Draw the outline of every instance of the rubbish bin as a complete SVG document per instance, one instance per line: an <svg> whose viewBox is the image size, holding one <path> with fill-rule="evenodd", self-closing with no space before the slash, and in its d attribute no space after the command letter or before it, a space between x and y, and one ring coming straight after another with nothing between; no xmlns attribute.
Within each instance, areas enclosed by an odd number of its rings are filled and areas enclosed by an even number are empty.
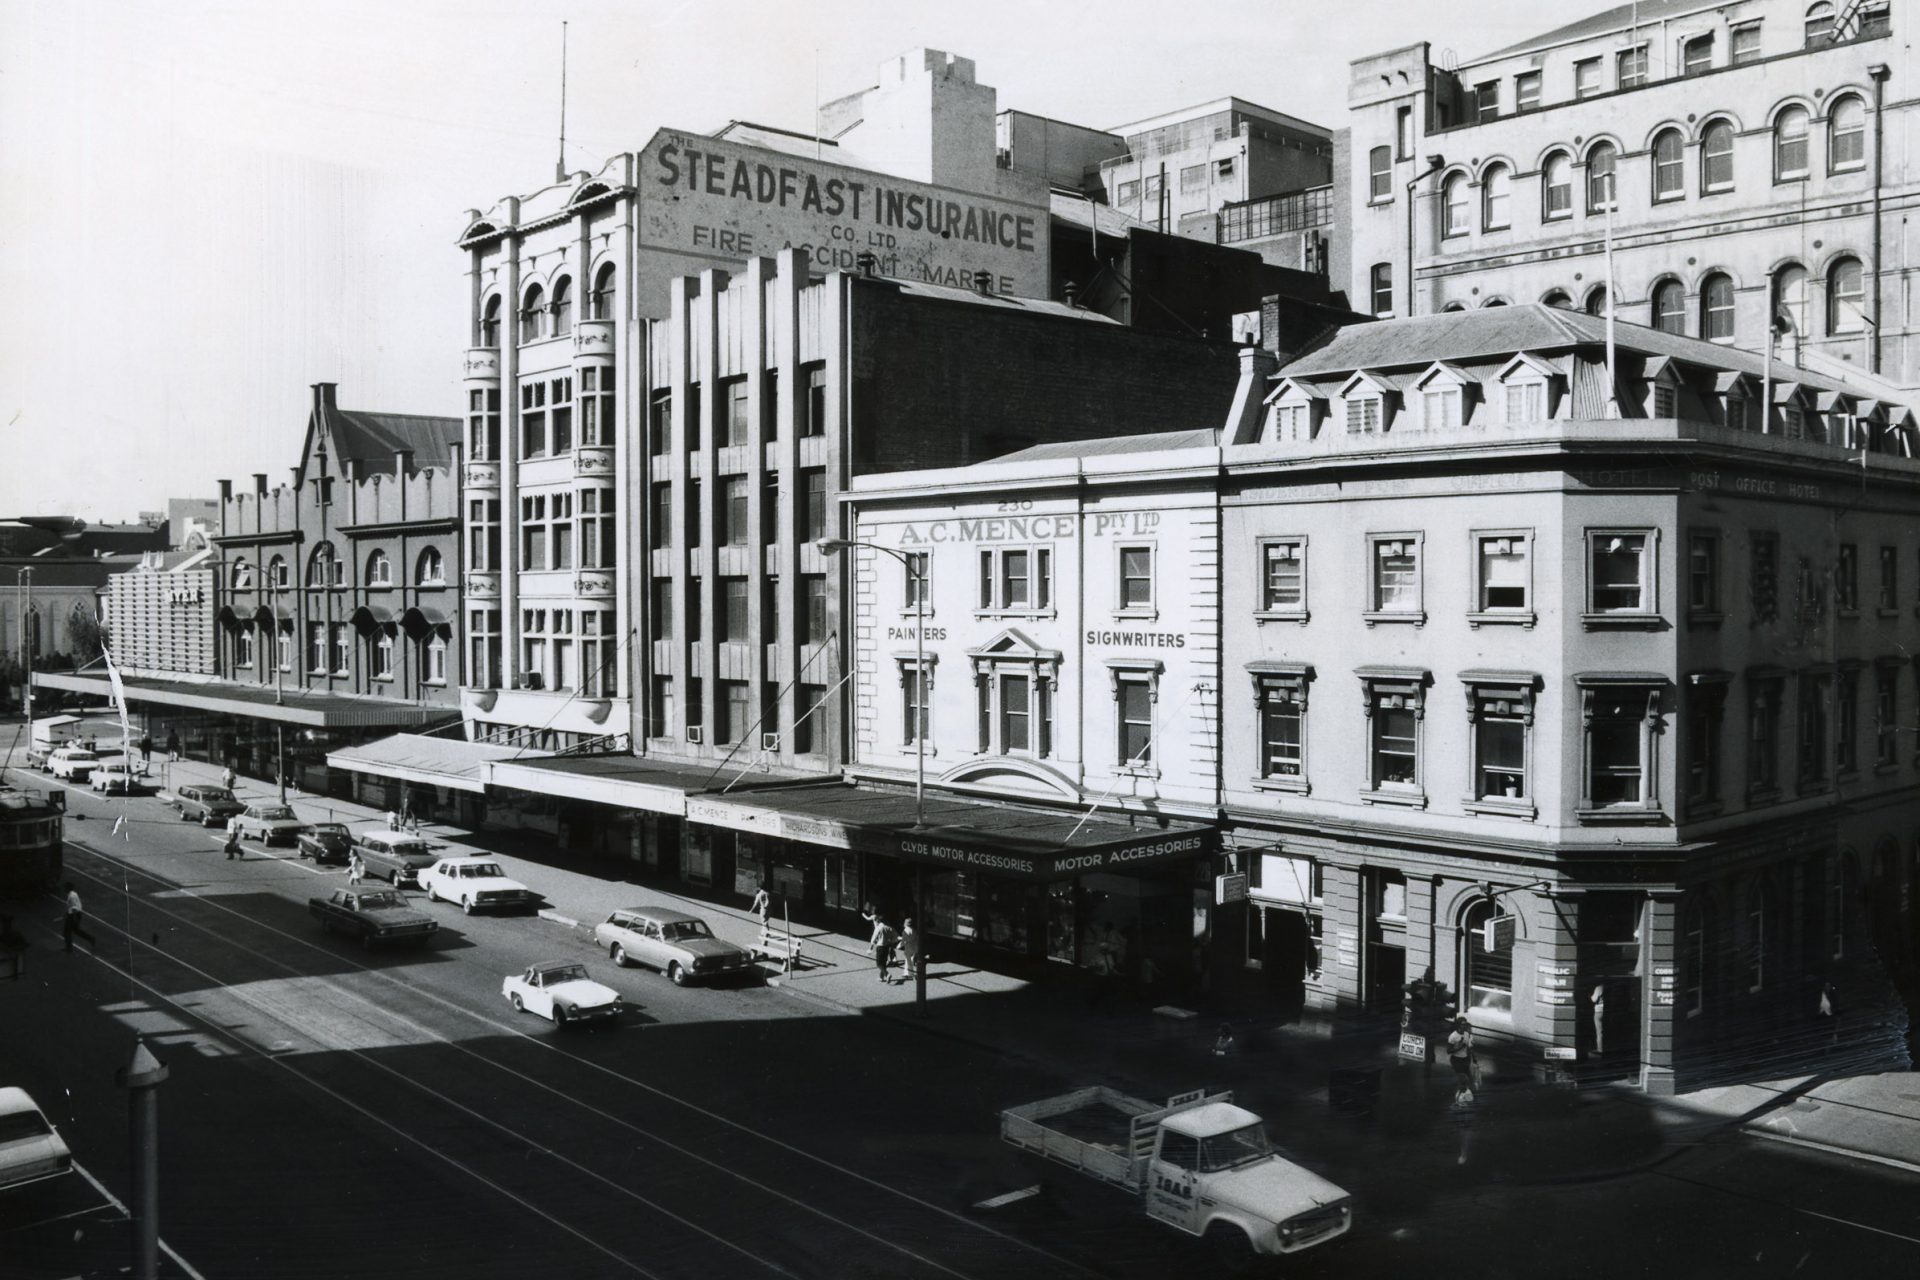
<svg viewBox="0 0 1920 1280"><path fill-rule="evenodd" d="M1362 1116L1371 1114L1380 1094L1382 1071L1381 1067L1346 1067L1332 1069L1329 1074L1328 1097L1330 1108L1337 1113Z"/></svg>

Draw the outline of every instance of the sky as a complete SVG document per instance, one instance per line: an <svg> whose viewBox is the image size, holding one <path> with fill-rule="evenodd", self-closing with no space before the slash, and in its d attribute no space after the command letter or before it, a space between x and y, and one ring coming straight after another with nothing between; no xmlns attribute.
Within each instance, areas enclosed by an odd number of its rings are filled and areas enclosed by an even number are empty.
<svg viewBox="0 0 1920 1280"><path fill-rule="evenodd" d="M262 472L285 481L300 444L314 381L337 381L343 407L454 416L460 411L459 365L466 339L463 254L454 245L468 211L551 183L558 148L561 21L568 20L567 166L578 171L643 145L660 126L710 131L736 118L806 131L816 103L872 85L881 60L922 45L969 57L1006 107L1102 128L1231 94L1334 128L1343 126L1349 61L1423 38L1466 59L1606 5L1543 0L1349 0L1335 7L1306 0L1056 0L595 0L390 0L287 3L279 0L0 0L0 517L59 513L115 522Z"/></svg>

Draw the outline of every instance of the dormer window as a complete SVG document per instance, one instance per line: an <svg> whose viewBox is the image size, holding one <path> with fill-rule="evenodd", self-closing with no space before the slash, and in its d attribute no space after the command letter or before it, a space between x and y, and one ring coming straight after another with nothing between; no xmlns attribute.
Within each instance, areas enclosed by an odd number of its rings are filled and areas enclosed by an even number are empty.
<svg viewBox="0 0 1920 1280"><path fill-rule="evenodd" d="M1382 419L1382 397L1376 393L1346 397L1346 408L1347 430L1353 433L1376 433L1380 431Z"/></svg>
<svg viewBox="0 0 1920 1280"><path fill-rule="evenodd" d="M1423 427L1429 430L1451 428L1462 426L1462 388L1457 385L1440 384L1424 388L1421 394Z"/></svg>
<svg viewBox="0 0 1920 1280"><path fill-rule="evenodd" d="M1270 414L1267 441L1271 443L1295 443L1311 441L1317 435L1325 410L1325 400L1314 395L1306 388L1290 381L1283 381L1269 398Z"/></svg>
<svg viewBox="0 0 1920 1280"><path fill-rule="evenodd" d="M1338 392L1344 405L1347 432L1375 434L1388 430L1391 411L1388 397L1394 386L1365 371L1352 374Z"/></svg>

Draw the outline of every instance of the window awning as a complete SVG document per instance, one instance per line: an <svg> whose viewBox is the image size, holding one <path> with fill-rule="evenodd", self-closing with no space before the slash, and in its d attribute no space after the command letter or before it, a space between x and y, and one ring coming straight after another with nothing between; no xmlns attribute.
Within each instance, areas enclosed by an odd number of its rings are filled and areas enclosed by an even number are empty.
<svg viewBox="0 0 1920 1280"><path fill-rule="evenodd" d="M216 680L176 681L124 675L123 682L128 702L164 705L314 728L433 728L459 719L457 708L368 697L285 688L277 695L273 685ZM109 700L113 694L105 674L35 672L32 679L36 688L57 689Z"/></svg>
<svg viewBox="0 0 1920 1280"><path fill-rule="evenodd" d="M418 617L425 626L434 627L447 625L450 621L450 614L447 609L436 603L423 602L410 607L401 615L402 625L411 625L410 619Z"/></svg>
<svg viewBox="0 0 1920 1280"><path fill-rule="evenodd" d="M524 753L517 747L497 743L468 741L459 738L404 733L328 753L328 766L344 770L480 794L486 790L486 766L495 761ZM544 755L543 751L523 754Z"/></svg>
<svg viewBox="0 0 1920 1280"><path fill-rule="evenodd" d="M711 765L674 764L643 757L620 754L536 758L534 753L509 752L511 758L494 761L487 770L487 781L493 786L675 816L686 814L689 793L724 784L734 771L719 772Z"/></svg>
<svg viewBox="0 0 1920 1280"><path fill-rule="evenodd" d="M688 795L686 820L827 846L890 856L907 862L972 871L1033 882L1063 881L1096 872L1127 872L1211 857L1221 848L1218 829L1208 824L1102 814L1083 820L1083 811L1048 810L930 793L925 800L925 827L915 826L916 808L912 792L824 780L817 783L771 786L725 795Z"/></svg>

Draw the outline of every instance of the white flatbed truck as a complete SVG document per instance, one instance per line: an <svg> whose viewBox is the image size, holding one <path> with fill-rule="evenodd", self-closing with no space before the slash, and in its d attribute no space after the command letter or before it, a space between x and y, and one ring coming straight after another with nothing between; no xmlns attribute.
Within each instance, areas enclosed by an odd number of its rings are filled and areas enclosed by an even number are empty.
<svg viewBox="0 0 1920 1280"><path fill-rule="evenodd" d="M1222 1245L1246 1244L1257 1255L1291 1254L1325 1243L1350 1230L1351 1196L1339 1186L1281 1157L1271 1148L1261 1116L1232 1104L1232 1093L1207 1094L1203 1089L1175 1096L1163 1107L1098 1085L1001 1111L1000 1128L1005 1141L1094 1178L1142 1195L1147 1215Z"/></svg>

